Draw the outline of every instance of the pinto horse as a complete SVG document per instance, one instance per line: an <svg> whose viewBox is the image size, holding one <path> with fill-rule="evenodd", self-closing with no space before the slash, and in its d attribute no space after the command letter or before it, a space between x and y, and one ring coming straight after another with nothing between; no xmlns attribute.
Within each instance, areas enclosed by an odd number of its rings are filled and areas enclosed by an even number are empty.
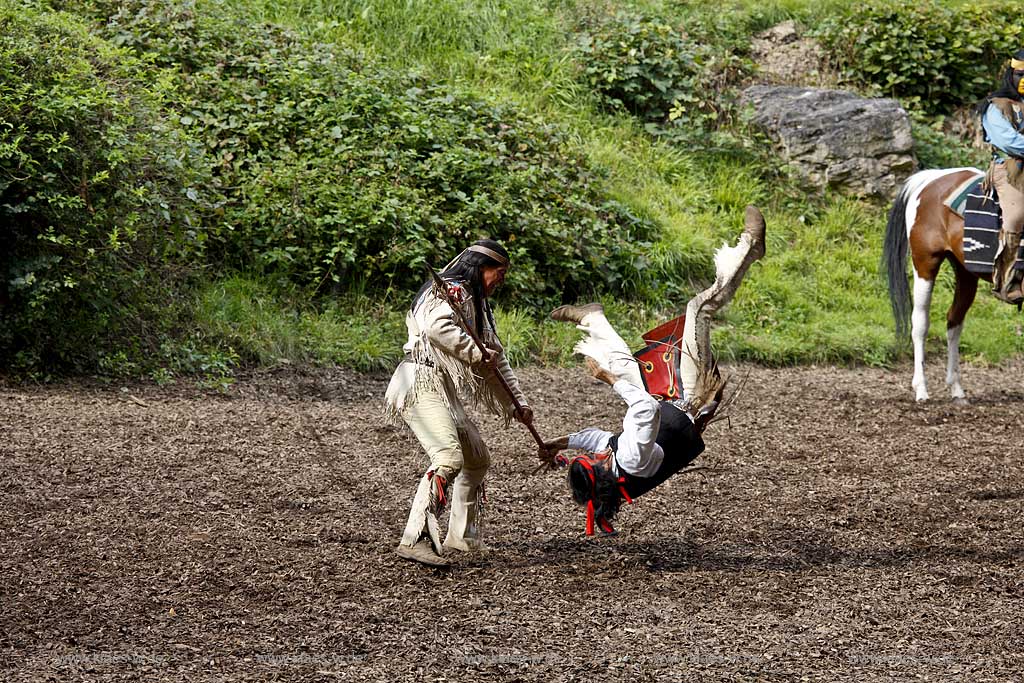
<svg viewBox="0 0 1024 683"><path fill-rule="evenodd" d="M947 313L947 363L946 382L955 401L966 400L961 381L959 343L965 317L975 298L979 279L991 280L991 276L980 276L969 272L964 263L964 220L945 204L951 195L967 181L984 174L977 168L929 169L915 173L904 184L889 213L882 258L882 267L887 273L889 297L895 319L897 337L906 338L909 321L914 353L914 372L912 382L917 402L929 399L924 372L925 345L929 324L929 310L935 281L943 261L949 260L955 271L955 288L953 301ZM913 300L910 295L906 273L908 251L913 265Z"/></svg>

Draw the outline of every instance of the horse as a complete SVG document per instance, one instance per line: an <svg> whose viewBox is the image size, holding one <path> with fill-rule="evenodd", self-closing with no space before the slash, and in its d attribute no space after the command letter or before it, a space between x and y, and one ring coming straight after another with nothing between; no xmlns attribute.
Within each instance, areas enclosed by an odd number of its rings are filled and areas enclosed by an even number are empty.
<svg viewBox="0 0 1024 683"><path fill-rule="evenodd" d="M934 286L941 264L948 259L955 271L955 289L952 303L947 313L947 364L946 381L954 401L963 403L966 399L961 383L959 344L965 318L976 296L979 279L991 280L991 276L980 276L969 271L964 263L964 220L944 203L967 181L984 175L983 171L973 167L921 170L911 176L902 187L890 210L884 240L882 267L887 274L888 289L898 339L906 339L909 321L914 354L914 370L912 385L919 403L929 398L924 371L925 343L929 326L929 310ZM913 300L911 301L905 263L909 254L913 267Z"/></svg>

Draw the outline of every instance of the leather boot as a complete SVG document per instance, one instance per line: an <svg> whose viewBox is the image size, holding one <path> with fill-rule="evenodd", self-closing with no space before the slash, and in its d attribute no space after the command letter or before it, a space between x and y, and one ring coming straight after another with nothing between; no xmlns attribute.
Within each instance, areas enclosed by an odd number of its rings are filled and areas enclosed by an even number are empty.
<svg viewBox="0 0 1024 683"><path fill-rule="evenodd" d="M599 303L590 303L582 306L564 305L558 307L551 312L550 317L554 320L558 321L571 322L577 324L581 324L584 317L590 313L603 312L603 306Z"/></svg>
<svg viewBox="0 0 1024 683"><path fill-rule="evenodd" d="M396 554L404 559L435 567L446 567L450 566L450 562L435 552L432 543L429 538L424 537L412 546L401 544L396 548Z"/></svg>
<svg viewBox="0 0 1024 683"><path fill-rule="evenodd" d="M429 540L436 555L440 555L443 551L439 531L438 520L444 508L450 486L448 482L457 473L449 467L430 468L421 479L415 496L401 543L405 547L414 547L425 537Z"/></svg>
<svg viewBox="0 0 1024 683"><path fill-rule="evenodd" d="M997 298L1011 304L1015 305L1024 300L1024 293L1021 286L1021 273L1014 268L1020 249L1020 242L1021 236L1019 232L1007 231L1004 226L1004 232L1000 235L1001 247L993 264L994 272L993 284Z"/></svg>
<svg viewBox="0 0 1024 683"><path fill-rule="evenodd" d="M1014 305L1024 302L1024 290L1020 281L1013 281L1009 286L1008 290L1004 294L1002 298L1007 302Z"/></svg>
<svg viewBox="0 0 1024 683"><path fill-rule="evenodd" d="M993 294L1002 301L1015 305L1024 301L1024 291L1022 288L1021 278L1018 271L1010 270L1006 275L1006 281L998 283L994 282ZM996 280L999 279L997 273Z"/></svg>
<svg viewBox="0 0 1024 683"><path fill-rule="evenodd" d="M449 519L448 532L443 544L443 550L481 551L486 549L482 539L483 529L483 517L482 513L484 493L483 488L483 472L477 473L463 469L455 480L452 487L451 513Z"/></svg>

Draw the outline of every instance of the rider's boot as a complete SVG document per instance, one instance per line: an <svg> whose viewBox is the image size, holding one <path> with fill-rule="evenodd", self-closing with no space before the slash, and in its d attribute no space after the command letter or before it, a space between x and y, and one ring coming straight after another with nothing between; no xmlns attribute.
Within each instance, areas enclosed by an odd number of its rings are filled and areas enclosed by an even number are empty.
<svg viewBox="0 0 1024 683"><path fill-rule="evenodd" d="M1024 302L1024 291L1021 280L1023 273L1015 267L1020 248L1021 233L1006 230L1004 226L1004 233L1001 237L1001 249L993 266L994 270L993 275L994 294L997 298L1008 303L1017 304Z"/></svg>
<svg viewBox="0 0 1024 683"><path fill-rule="evenodd" d="M1002 298L1008 303L1016 305L1024 302L1024 288L1021 281L1020 276L1016 274L1017 270L1009 282Z"/></svg>

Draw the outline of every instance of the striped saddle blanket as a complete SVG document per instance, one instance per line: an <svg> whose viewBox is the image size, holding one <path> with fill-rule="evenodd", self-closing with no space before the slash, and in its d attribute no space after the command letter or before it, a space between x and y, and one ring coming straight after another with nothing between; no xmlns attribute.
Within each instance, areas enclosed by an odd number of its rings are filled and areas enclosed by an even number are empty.
<svg viewBox="0 0 1024 683"><path fill-rule="evenodd" d="M975 274L985 276L991 273L999 245L999 233L1001 222L1001 213L997 197L993 188L986 192L981 188L984 176L979 175L966 182L950 194L946 203L949 208L964 219L964 233L963 246L965 265L968 270Z"/></svg>

